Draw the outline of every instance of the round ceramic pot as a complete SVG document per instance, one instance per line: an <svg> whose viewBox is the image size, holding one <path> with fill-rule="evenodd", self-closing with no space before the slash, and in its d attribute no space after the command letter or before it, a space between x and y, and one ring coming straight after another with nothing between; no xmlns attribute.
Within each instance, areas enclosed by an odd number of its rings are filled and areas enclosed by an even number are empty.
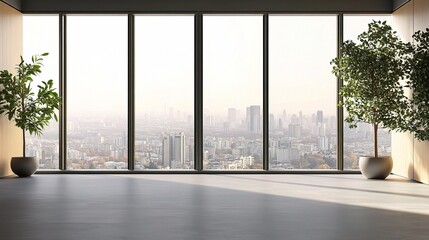
<svg viewBox="0 0 429 240"><path fill-rule="evenodd" d="M11 162L11 168L14 173L20 177L28 177L35 173L38 167L38 161L36 157L12 157Z"/></svg>
<svg viewBox="0 0 429 240"><path fill-rule="evenodd" d="M393 161L391 157L392 156L385 156L381 157L377 157L379 158L371 157L360 157L359 160L359 166L361 171L363 175L369 179L384 179L391 173L393 165Z"/></svg>

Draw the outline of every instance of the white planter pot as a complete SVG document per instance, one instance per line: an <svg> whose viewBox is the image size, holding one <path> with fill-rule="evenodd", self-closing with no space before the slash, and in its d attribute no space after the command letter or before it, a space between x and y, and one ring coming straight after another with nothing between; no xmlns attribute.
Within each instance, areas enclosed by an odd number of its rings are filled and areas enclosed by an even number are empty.
<svg viewBox="0 0 429 240"><path fill-rule="evenodd" d="M393 161L391 157L392 156L385 156L381 157L377 157L379 158L371 157L360 157L359 160L359 166L361 171L363 175L369 179L384 179L391 173L393 166Z"/></svg>

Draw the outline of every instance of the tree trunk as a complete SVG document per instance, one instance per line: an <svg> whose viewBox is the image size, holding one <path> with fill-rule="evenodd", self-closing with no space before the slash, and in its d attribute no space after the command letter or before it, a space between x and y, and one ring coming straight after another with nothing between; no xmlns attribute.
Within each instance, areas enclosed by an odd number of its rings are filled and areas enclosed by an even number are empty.
<svg viewBox="0 0 429 240"><path fill-rule="evenodd" d="M23 144L23 157L25 158L26 157L25 150L26 143L25 142L25 131L26 130L22 129Z"/></svg>
<svg viewBox="0 0 429 240"><path fill-rule="evenodd" d="M21 89L21 110L24 114L25 112L25 94L22 92L25 90ZM26 157L25 150L26 143L25 142L25 127L23 127L22 130L23 146L23 155L24 159ZM21 75L20 78L21 80Z"/></svg>
<svg viewBox="0 0 429 240"><path fill-rule="evenodd" d="M374 124L374 148L375 158L378 158L378 124Z"/></svg>

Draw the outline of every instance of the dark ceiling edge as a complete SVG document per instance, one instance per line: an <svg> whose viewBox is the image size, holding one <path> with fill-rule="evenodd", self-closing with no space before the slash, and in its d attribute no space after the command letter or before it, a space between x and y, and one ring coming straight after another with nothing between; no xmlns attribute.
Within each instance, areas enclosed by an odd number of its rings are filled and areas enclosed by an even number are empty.
<svg viewBox="0 0 429 240"><path fill-rule="evenodd" d="M397 10L412 0L394 0L393 3L393 9L392 13L393 12Z"/></svg>
<svg viewBox="0 0 429 240"><path fill-rule="evenodd" d="M21 9L21 4L22 6L21 0L0 0L2 2L11 7L20 12L22 12Z"/></svg>
<svg viewBox="0 0 429 240"><path fill-rule="evenodd" d="M219 0L215 2L211 0L146 0L142 1L134 0L104 0L102 5L99 0L24 0L3 0L11 2L18 1L21 3L21 12L25 14L37 13L41 14L54 13L61 13L65 14L70 13L129 13L200 13L297 13L311 13L315 14L334 13L387 13L392 14L394 7L406 0L361 0L358 2L355 0L271 0Z"/></svg>
<svg viewBox="0 0 429 240"><path fill-rule="evenodd" d="M392 10L384 12L385 11L373 11L375 12L370 11L366 12L358 11L345 11L337 12L339 11L325 12L307 12L303 11L279 12L266 12L276 14L276 13L283 14L281 13L287 14L291 13L300 14L311 14L309 13L318 14L324 13L331 14L329 13L336 14L341 13L348 14L361 13L359 14L372 13L390 14L392 13L407 3L412 0L392 0ZM61 12L39 11L22 11L22 0L0 0L9 6L25 14L57 14ZM97 11L96 13L102 13L106 14L111 13L129 13L134 14L143 13L156 13L152 11L144 12L145 11L127 12L109 12ZM63 13L83 13L81 14L95 13L91 11L64 11ZM185 13L196 13L194 12L182 12ZM232 11L229 13L240 13L236 12ZM162 13L169 13L167 12L159 12ZM217 13L216 11L211 13ZM209 11L205 13L210 13ZM251 11L247 13L252 13Z"/></svg>
<svg viewBox="0 0 429 240"><path fill-rule="evenodd" d="M163 15L176 14L193 14L197 13L210 14L236 14L240 15L253 14L279 14L279 15L283 14L287 15L289 14L304 15L325 15L350 14L350 15L357 14L392 14L392 11L325 11L321 12L311 11L114 11L116 12L110 11L63 11L59 12L55 11L20 11L24 14L74 14L78 15L80 14L84 15L86 14L90 15L95 14L121 15L125 14L137 14L135 15L144 14L159 14Z"/></svg>

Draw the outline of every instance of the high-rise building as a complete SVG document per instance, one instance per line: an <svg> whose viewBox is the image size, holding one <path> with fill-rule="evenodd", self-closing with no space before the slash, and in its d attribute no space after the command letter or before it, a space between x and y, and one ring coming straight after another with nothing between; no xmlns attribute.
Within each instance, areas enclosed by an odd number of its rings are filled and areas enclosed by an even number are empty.
<svg viewBox="0 0 429 240"><path fill-rule="evenodd" d="M164 135L162 138L162 165L165 167L169 167L170 165L170 136L168 135Z"/></svg>
<svg viewBox="0 0 429 240"><path fill-rule="evenodd" d="M277 156L276 161L286 163L284 162L289 162L292 160L298 160L300 156L300 153L298 149L284 148L280 148L278 149L277 150Z"/></svg>
<svg viewBox="0 0 429 240"><path fill-rule="evenodd" d="M291 122L290 120L291 124L298 124L299 126L299 119L296 114L293 114L291 117Z"/></svg>
<svg viewBox="0 0 429 240"><path fill-rule="evenodd" d="M336 116L331 116L329 122L329 128L330 132L336 132L337 125L337 121Z"/></svg>
<svg viewBox="0 0 429 240"><path fill-rule="evenodd" d="M225 133L229 132L230 128L230 123L228 122L224 122L223 125L223 130Z"/></svg>
<svg viewBox="0 0 429 240"><path fill-rule="evenodd" d="M320 137L318 137L318 148L321 150L328 150L329 148L329 141L328 137L324 136Z"/></svg>
<svg viewBox="0 0 429 240"><path fill-rule="evenodd" d="M249 106L251 107L247 107L246 115L246 119L248 130L251 133L257 134L261 133L261 121L260 106Z"/></svg>
<svg viewBox="0 0 429 240"><path fill-rule="evenodd" d="M269 130L272 131L275 129L276 129L276 124L274 116L274 114L270 114L269 123Z"/></svg>
<svg viewBox="0 0 429 240"><path fill-rule="evenodd" d="M326 124L320 123L319 123L317 127L317 135L320 136L326 136Z"/></svg>
<svg viewBox="0 0 429 240"><path fill-rule="evenodd" d="M115 146L119 147L126 146L127 142L127 138L125 133L122 133L120 137L116 137L114 138L114 142Z"/></svg>
<svg viewBox="0 0 429 240"><path fill-rule="evenodd" d="M292 124L292 123L288 125L288 127L289 137L300 138L301 136L301 126L298 124Z"/></svg>
<svg viewBox="0 0 429 240"><path fill-rule="evenodd" d="M189 162L188 163L190 166L194 160L194 147L193 145L189 145L188 152L188 159L184 160Z"/></svg>
<svg viewBox="0 0 429 240"><path fill-rule="evenodd" d="M317 110L317 124L319 124L323 123L323 111L319 110L318 112Z"/></svg>
<svg viewBox="0 0 429 240"><path fill-rule="evenodd" d="M213 115L208 115L207 117L206 115L206 120L205 125L212 127L215 127L216 125L215 116Z"/></svg>
<svg viewBox="0 0 429 240"><path fill-rule="evenodd" d="M185 136L183 132L179 132L181 133L176 133L172 134L164 135L162 139L162 154L163 152L162 161L162 165L165 167L177 167L182 166L184 165L185 157Z"/></svg>
<svg viewBox="0 0 429 240"><path fill-rule="evenodd" d="M234 108L229 108L228 111L228 120L229 126L230 128L234 128L236 126L237 120L237 110Z"/></svg>
<svg viewBox="0 0 429 240"><path fill-rule="evenodd" d="M281 118L284 125L285 123L286 125L287 119L287 115L286 110L283 110Z"/></svg>
<svg viewBox="0 0 429 240"><path fill-rule="evenodd" d="M172 146L173 154L171 158L173 164L174 163L178 165L183 166L185 158L184 156L185 152L185 137L183 132L179 132L181 133L177 133L172 136L173 140L173 148Z"/></svg>
<svg viewBox="0 0 429 240"><path fill-rule="evenodd" d="M279 130L283 130L283 123L281 118L279 118L278 123L278 128Z"/></svg>

